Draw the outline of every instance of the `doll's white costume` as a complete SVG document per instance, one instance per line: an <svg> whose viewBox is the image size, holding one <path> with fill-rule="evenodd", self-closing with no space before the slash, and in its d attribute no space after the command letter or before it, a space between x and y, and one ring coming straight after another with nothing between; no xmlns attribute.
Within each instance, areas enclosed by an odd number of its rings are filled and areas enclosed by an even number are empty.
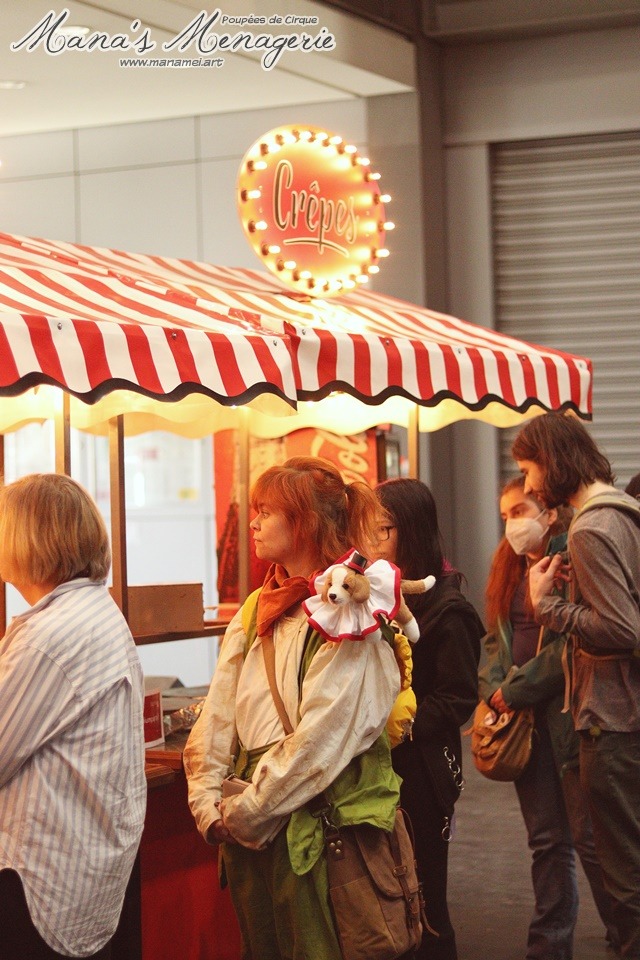
<svg viewBox="0 0 640 960"><path fill-rule="evenodd" d="M419 638L419 631L416 621L403 600L402 589L409 593L422 593L432 588L436 579L431 576L419 581L402 581L398 567L385 560L379 560L369 565L367 560L355 551L351 552L315 578L312 585L317 594L302 603L310 624L327 640L334 642L346 640L361 640L366 636L381 636L379 617L388 623L397 622L402 632L393 630L393 648L400 675L401 689L387 722L387 729L392 747L411 736L411 730L416 711L416 698L411 686L412 666L411 648L407 638L416 643Z"/></svg>
<svg viewBox="0 0 640 960"><path fill-rule="evenodd" d="M312 585L317 594L302 603L310 623L325 639L337 642L344 640L359 640L379 630L379 616L388 621L396 620L410 641L415 643L420 636L415 619L404 602L402 593L423 593L435 584L434 576L416 581L401 580L399 568L385 559L371 563L353 550L316 577Z"/></svg>

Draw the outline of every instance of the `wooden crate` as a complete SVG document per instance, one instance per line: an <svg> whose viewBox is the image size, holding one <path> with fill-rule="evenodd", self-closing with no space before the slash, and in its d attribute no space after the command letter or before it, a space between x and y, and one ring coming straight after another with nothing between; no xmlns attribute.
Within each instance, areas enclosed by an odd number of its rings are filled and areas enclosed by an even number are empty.
<svg viewBox="0 0 640 960"><path fill-rule="evenodd" d="M128 586L128 621L133 636L142 636L203 629L203 587L202 583L163 584L137 585Z"/></svg>

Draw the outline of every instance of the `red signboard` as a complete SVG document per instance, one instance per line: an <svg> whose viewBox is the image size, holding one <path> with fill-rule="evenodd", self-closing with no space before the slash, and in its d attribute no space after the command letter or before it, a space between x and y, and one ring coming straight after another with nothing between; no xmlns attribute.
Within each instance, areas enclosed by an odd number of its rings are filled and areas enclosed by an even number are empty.
<svg viewBox="0 0 640 960"><path fill-rule="evenodd" d="M249 241L264 264L289 286L310 296L326 297L352 289L378 271L380 260L389 254L384 245L385 232L394 226L385 219L385 203L391 199L380 191L379 174L371 169L369 159L360 155L356 147L334 134L310 126L286 126L271 131L255 142L242 161L238 179L238 203L242 223Z"/></svg>

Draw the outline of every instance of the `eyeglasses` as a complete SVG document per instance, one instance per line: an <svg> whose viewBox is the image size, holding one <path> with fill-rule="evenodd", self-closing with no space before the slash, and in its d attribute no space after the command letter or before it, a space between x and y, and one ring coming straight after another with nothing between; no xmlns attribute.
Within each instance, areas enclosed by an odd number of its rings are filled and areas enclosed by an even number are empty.
<svg viewBox="0 0 640 960"><path fill-rule="evenodd" d="M377 541L387 541L390 536L390 530L395 529L395 525L381 525L376 528Z"/></svg>

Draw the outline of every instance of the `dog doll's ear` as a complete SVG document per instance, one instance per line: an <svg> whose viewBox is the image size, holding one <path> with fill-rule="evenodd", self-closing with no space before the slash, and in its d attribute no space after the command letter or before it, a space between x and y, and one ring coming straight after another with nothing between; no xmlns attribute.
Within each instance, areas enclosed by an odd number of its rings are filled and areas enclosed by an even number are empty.
<svg viewBox="0 0 640 960"><path fill-rule="evenodd" d="M357 603L364 603L370 598L370 586L369 582L365 576L360 574L353 574L353 586L351 592L352 600Z"/></svg>
<svg viewBox="0 0 640 960"><path fill-rule="evenodd" d="M331 587L331 577L329 576L326 580L323 586L321 594L321 598L324 603L328 602L328 594Z"/></svg>

